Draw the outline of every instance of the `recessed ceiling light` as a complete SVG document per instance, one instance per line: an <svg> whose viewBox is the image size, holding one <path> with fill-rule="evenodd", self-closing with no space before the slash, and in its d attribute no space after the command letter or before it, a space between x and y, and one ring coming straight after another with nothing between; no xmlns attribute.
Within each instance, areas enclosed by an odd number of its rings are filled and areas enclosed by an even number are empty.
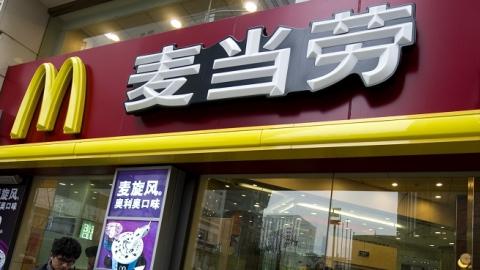
<svg viewBox="0 0 480 270"><path fill-rule="evenodd" d="M428 245L431 247L435 247L436 246L432 244Z"/></svg>
<svg viewBox="0 0 480 270"><path fill-rule="evenodd" d="M417 234L415 234L415 235L413 236L417 238L421 236Z"/></svg>
<svg viewBox="0 0 480 270"><path fill-rule="evenodd" d="M258 8L256 3L253 1L245 1L244 3L244 7L246 11L250 12L254 12L257 11Z"/></svg>
<svg viewBox="0 0 480 270"><path fill-rule="evenodd" d="M182 27L182 25L181 21L178 21L180 20L173 18L175 19L171 19L170 21L170 25L175 28L178 29Z"/></svg>
<svg viewBox="0 0 480 270"><path fill-rule="evenodd" d="M393 187L397 187L398 185L398 183L394 182L391 184Z"/></svg>
<svg viewBox="0 0 480 270"><path fill-rule="evenodd" d="M437 183L436 184L437 187L442 187L443 185L443 183L439 182Z"/></svg>
<svg viewBox="0 0 480 270"><path fill-rule="evenodd" d="M441 232L440 231L436 231L435 234L441 234Z"/></svg>
<svg viewBox="0 0 480 270"><path fill-rule="evenodd" d="M454 243L452 242L450 242L449 245L454 245Z"/></svg>
<svg viewBox="0 0 480 270"><path fill-rule="evenodd" d="M103 34L109 39L115 42L121 41L120 40L119 36L113 33L107 33Z"/></svg>
<svg viewBox="0 0 480 270"><path fill-rule="evenodd" d="M440 195L435 195L435 199L441 199L443 197Z"/></svg>
<svg viewBox="0 0 480 270"><path fill-rule="evenodd" d="M65 183L61 182L59 182L59 185L63 186L67 185Z"/></svg>
<svg viewBox="0 0 480 270"><path fill-rule="evenodd" d="M230 188L230 185L225 185L226 188Z"/></svg>

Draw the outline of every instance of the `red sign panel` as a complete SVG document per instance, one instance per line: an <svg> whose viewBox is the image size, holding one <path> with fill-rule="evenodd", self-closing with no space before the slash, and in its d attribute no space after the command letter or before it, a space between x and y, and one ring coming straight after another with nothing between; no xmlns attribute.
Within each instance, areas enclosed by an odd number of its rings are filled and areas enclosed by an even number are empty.
<svg viewBox="0 0 480 270"><path fill-rule="evenodd" d="M480 2L474 1L468 5L460 5L452 1L423 0L419 1L389 1L390 7L415 4L416 43L403 49L399 65L390 79L373 87L366 88L359 76L354 74L329 87L313 93L308 91L289 94L283 97L271 97L259 96L246 98L218 100L181 107L167 107L145 112L139 115L125 113L129 78L133 73L137 56L159 53L164 47L175 44L180 48L201 44L208 49L232 35L237 41L245 41L248 30L257 27L264 27L270 37L279 26L302 29L309 28L311 22L331 19L334 14L351 10L355 13L365 13L368 7L385 4L385 1L328 0L313 0L303 3L192 27L46 59L9 68L0 95L0 108L3 112L0 121L0 144L9 144L132 135L237 127L325 121L476 109L480 108L479 76L480 72L480 55L478 47L480 43L480 25L466 22L467 18L474 18L480 7ZM85 64L87 75L87 91L83 124L81 133L76 135L66 135L61 131L65 117L66 101L61 109L53 132L38 132L33 128L36 122L35 115L26 140L10 140L10 131L27 86L37 67L44 62L51 62L59 67L65 59L72 56L79 56Z"/></svg>

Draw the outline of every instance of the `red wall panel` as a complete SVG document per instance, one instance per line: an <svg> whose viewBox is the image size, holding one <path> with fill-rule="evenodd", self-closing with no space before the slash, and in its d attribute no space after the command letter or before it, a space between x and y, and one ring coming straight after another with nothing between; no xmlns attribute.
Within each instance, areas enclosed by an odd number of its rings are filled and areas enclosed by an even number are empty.
<svg viewBox="0 0 480 270"><path fill-rule="evenodd" d="M363 88L352 97L352 103L351 118L360 118L435 112L443 112L476 109L480 108L480 24L475 22L480 10L480 1L471 0L459 2L455 1L442 1L423 0L415 1L416 9L416 18L417 38L415 46L404 48L398 69L389 81L374 88ZM377 0L362 0L360 12L364 12L368 7L389 2L390 6L398 6L412 3L412 1L402 0L381 1Z"/></svg>
<svg viewBox="0 0 480 270"><path fill-rule="evenodd" d="M371 117L475 109L480 108L479 86L480 72L480 54L478 49L480 38L480 24L473 23L476 11L480 10L480 1L473 1L468 5L447 1L430 0L408 1L390 1L392 7L416 2L417 40L415 45L403 48L398 70L388 81L372 88L365 88L358 76L350 76L341 82L317 93L301 92L278 98L255 97L203 103L181 108L166 108L146 113L141 116L126 115L123 104L126 99L126 86L129 75L133 73L133 64L136 56L159 52L165 45L176 44L180 47L202 43L206 48L232 35L239 40L243 40L248 29L257 26L265 26L269 35L280 25L306 29L311 21L329 19L333 13L348 10L365 11L366 7L378 4L385 1L329 0L312 0L308 2L206 24L100 47L11 67L8 70L0 97L0 107L4 112L0 124L0 144L50 141L80 138L90 138L235 127L336 120ZM22 141L9 140L9 132L23 95L33 73L39 64L45 61L53 62L58 68L67 56L80 56L87 66L87 98L82 133L74 136L61 134L64 116L60 114L55 131L48 133L35 132L33 120L27 140Z"/></svg>

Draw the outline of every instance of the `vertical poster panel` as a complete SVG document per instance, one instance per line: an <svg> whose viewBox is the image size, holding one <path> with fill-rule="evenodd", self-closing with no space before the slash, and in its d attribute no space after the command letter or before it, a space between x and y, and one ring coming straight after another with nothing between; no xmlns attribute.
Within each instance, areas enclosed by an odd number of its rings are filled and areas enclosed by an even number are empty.
<svg viewBox="0 0 480 270"><path fill-rule="evenodd" d="M102 237L96 260L96 269L129 270L139 269L146 270L152 270L153 262L155 258L157 240L161 223L171 169L162 167L153 167L151 168L132 168L118 169L115 175L109 206L102 233Z"/></svg>
<svg viewBox="0 0 480 270"><path fill-rule="evenodd" d="M15 236L15 232L22 207L23 199L25 197L26 189L26 185L0 185L0 270L7 269L8 265L7 264L13 250L13 241Z"/></svg>

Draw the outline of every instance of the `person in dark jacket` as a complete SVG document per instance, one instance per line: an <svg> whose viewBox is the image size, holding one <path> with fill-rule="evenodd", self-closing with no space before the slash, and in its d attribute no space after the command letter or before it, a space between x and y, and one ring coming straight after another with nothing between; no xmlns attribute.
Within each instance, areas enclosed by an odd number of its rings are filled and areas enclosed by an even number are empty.
<svg viewBox="0 0 480 270"><path fill-rule="evenodd" d="M87 265L87 270L92 270L94 269L94 265L98 248L98 246L92 246L85 249L85 254L88 260Z"/></svg>
<svg viewBox="0 0 480 270"><path fill-rule="evenodd" d="M80 243L76 240L72 238L68 237L62 237L62 238L54 240L51 250L51 254L48 262L36 270L70 270L75 269L74 265L76 260L80 257L82 251Z"/></svg>

